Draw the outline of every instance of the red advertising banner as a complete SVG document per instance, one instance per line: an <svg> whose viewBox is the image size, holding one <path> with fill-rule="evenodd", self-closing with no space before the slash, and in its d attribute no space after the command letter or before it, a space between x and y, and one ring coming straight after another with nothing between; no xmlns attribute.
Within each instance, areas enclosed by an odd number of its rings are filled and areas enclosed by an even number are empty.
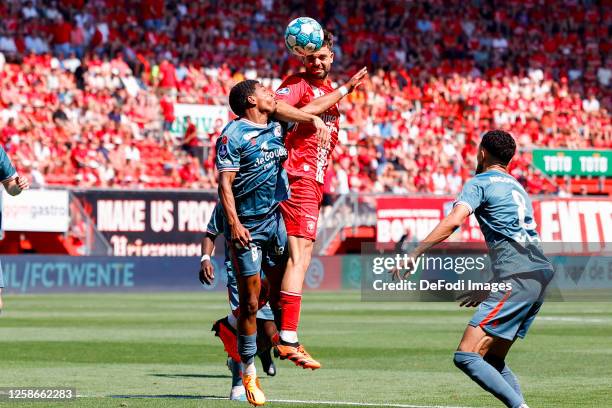
<svg viewBox="0 0 612 408"><path fill-rule="evenodd" d="M612 243L612 198L547 198L533 200L534 214L542 242L547 243L578 243L582 242L595 243ZM398 242L404 234L408 233L413 240L422 240L450 210L454 199L450 197L382 197L377 200L377 242L381 244L390 244ZM482 242L483 238L475 217L471 216L469 222L453 235L454 241L471 242Z"/></svg>
<svg viewBox="0 0 612 408"><path fill-rule="evenodd" d="M404 234L408 233L412 240L422 240L452 208L454 197L380 197L377 201L377 242L383 244L397 243ZM483 242L483 237L474 216L471 216L468 222L458 231L454 234L453 239L465 242Z"/></svg>
<svg viewBox="0 0 612 408"><path fill-rule="evenodd" d="M575 243L595 243L600 244L612 242L612 199L608 198L555 198L551 199L534 200L534 212L541 240L546 243L556 243L561 242L570 244ZM603 245L594 245L587 249L599 250Z"/></svg>
<svg viewBox="0 0 612 408"><path fill-rule="evenodd" d="M325 257L312 257L304 282L304 290L308 291L313 290L340 290L342 287L342 256L327 256Z"/></svg>

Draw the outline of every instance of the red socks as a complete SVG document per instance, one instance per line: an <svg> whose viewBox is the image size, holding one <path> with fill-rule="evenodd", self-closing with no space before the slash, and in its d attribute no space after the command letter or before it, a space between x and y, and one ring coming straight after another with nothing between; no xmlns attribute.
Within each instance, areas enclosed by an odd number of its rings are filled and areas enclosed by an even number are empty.
<svg viewBox="0 0 612 408"><path fill-rule="evenodd" d="M302 294L300 293L281 291L280 294L281 322L280 330L297 332L300 315Z"/></svg>

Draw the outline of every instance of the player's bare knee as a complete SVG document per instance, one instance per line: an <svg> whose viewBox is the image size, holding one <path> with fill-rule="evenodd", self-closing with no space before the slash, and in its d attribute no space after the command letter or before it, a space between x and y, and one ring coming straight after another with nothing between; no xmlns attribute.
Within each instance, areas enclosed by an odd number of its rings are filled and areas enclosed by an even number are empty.
<svg viewBox="0 0 612 408"><path fill-rule="evenodd" d="M477 353L484 357L487 353L494 341L494 338L488 335L487 335L480 340L472 351L473 352Z"/></svg>
<svg viewBox="0 0 612 408"><path fill-rule="evenodd" d="M245 303L245 304L243 308L241 304L241 314L244 313L246 317L256 316L259 306L258 297L256 296L250 296Z"/></svg>
<svg viewBox="0 0 612 408"><path fill-rule="evenodd" d="M462 352L477 353L483 356L487 353L493 342L493 337L486 335L476 341L469 339L473 341L463 341L458 345L457 351Z"/></svg>

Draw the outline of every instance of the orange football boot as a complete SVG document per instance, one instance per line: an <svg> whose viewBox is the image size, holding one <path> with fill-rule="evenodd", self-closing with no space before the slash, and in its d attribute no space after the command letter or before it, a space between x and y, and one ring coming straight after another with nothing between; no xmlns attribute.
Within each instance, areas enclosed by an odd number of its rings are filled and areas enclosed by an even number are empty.
<svg viewBox="0 0 612 408"><path fill-rule="evenodd" d="M297 366L299 366L305 369L309 368L313 370L321 368L321 364L317 361L312 358L302 345L293 346L289 345L278 344L275 346L281 360L289 359Z"/></svg>
<svg viewBox="0 0 612 408"><path fill-rule="evenodd" d="M259 379L254 375L249 375L243 374L242 380L245 390L247 401L254 406L261 406L265 404L266 400L265 396L261 388L259 383Z"/></svg>

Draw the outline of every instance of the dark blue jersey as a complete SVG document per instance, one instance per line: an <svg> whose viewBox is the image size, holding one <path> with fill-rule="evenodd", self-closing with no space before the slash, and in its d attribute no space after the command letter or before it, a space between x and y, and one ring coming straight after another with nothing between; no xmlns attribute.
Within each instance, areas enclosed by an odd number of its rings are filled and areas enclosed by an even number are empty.
<svg viewBox="0 0 612 408"><path fill-rule="evenodd" d="M254 217L268 214L278 207L279 202L288 199L288 182L282 163L287 157L287 151L284 145L284 130L279 122L272 121L264 125L254 123L243 118L232 121L224 129L216 144L217 153L216 164L219 172L229 171L238 172L232 186L238 218Z"/></svg>
<svg viewBox="0 0 612 408"><path fill-rule="evenodd" d="M536 228L531 200L521 184L509 174L495 170L491 170L477 175L466 183L454 205L465 205L476 217L490 252L492 269L495 276L505 277L520 273L531 272L541 270L553 270L550 262L543 254Z"/></svg>

